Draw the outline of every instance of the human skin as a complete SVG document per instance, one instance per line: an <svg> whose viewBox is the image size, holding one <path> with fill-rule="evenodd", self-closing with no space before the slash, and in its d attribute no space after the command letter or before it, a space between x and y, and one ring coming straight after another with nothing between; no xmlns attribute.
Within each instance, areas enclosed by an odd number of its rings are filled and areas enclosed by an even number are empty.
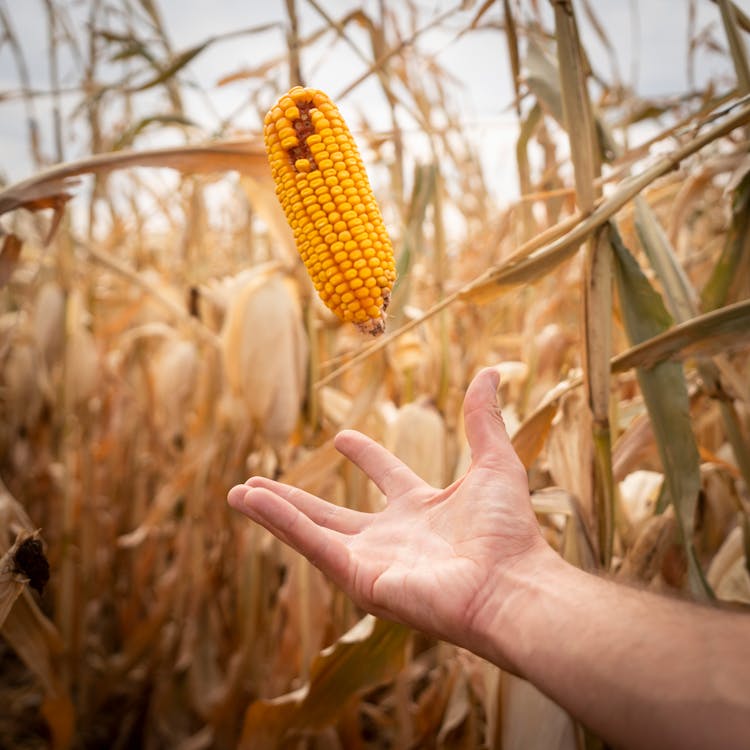
<svg viewBox="0 0 750 750"><path fill-rule="evenodd" d="M358 432L346 430L336 436L335 447L362 469L384 493L387 505L378 513L365 513L334 505L301 489L256 476L229 491L228 503L304 555L365 610L457 644L532 682L611 745L630 748L750 748L750 616L691 605L612 583L583 572L563 561L544 541L531 506L526 473L508 438L497 402L498 373L488 367L474 378L464 398L464 420L473 460L465 475L443 490L428 485L378 443Z"/></svg>

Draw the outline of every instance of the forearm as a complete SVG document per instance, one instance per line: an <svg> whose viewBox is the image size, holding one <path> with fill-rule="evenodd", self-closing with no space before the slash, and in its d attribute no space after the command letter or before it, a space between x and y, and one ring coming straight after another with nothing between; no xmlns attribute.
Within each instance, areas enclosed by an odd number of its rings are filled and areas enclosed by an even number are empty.
<svg viewBox="0 0 750 750"><path fill-rule="evenodd" d="M743 615L719 612L618 585L582 572L554 556L530 569L515 571L515 587L496 608L496 617L487 618L486 651L492 660L529 680L592 730L618 748L661 748L750 747L750 619Z"/></svg>

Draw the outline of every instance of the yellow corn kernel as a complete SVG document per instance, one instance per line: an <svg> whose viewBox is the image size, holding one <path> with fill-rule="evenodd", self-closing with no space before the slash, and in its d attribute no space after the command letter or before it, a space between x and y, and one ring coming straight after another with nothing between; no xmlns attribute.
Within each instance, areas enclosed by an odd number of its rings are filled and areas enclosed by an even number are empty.
<svg viewBox="0 0 750 750"><path fill-rule="evenodd" d="M386 313L396 275L393 250L355 142L337 108L323 91L297 86L282 96L264 118L264 138L278 197L294 234L298 249L320 298L341 320L353 322L364 332L379 336L385 329Z"/></svg>

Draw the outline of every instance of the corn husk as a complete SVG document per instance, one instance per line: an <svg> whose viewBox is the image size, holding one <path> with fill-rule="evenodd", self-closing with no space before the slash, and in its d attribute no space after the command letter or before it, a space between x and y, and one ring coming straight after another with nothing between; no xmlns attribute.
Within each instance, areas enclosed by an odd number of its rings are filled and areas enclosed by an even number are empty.
<svg viewBox="0 0 750 750"><path fill-rule="evenodd" d="M171 338L164 341L155 357L152 370L159 429L171 439L183 434L191 408L191 401L194 396L200 364L198 347L193 341Z"/></svg>
<svg viewBox="0 0 750 750"><path fill-rule="evenodd" d="M76 407L88 401L94 395L100 376L100 357L94 337L88 326L89 316L83 305L83 301L80 292L76 291L68 296L66 319L65 386L67 397L72 406Z"/></svg>
<svg viewBox="0 0 750 750"><path fill-rule="evenodd" d="M750 604L750 576L744 554L743 537L742 529L738 526L730 533L713 559L707 573L707 578L717 597L724 601Z"/></svg>
<svg viewBox="0 0 750 750"><path fill-rule="evenodd" d="M296 287L292 281L275 272L259 272L236 295L229 306L221 335L221 349L226 377L233 396L242 404L242 414L236 416L241 420L246 420L265 438L274 443L281 443L288 439L297 423L305 388L307 345Z"/></svg>
<svg viewBox="0 0 750 750"><path fill-rule="evenodd" d="M443 487L447 483L449 467L447 465L447 435L444 421L441 415L430 404L413 402L399 408L387 430L386 443L392 452L412 469L417 475L435 487Z"/></svg>
<svg viewBox="0 0 750 750"><path fill-rule="evenodd" d="M59 361L65 339L65 325L66 317L64 291L56 281L49 281L42 285L37 294L32 314L32 325L33 336L44 363L48 367Z"/></svg>

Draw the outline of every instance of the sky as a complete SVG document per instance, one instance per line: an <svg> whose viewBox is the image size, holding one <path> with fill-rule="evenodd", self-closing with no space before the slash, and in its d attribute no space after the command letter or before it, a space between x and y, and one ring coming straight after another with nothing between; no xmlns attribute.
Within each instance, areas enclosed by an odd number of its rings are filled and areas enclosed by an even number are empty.
<svg viewBox="0 0 750 750"><path fill-rule="evenodd" d="M158 4L174 50L186 49L215 35L268 24L277 24L266 32L217 42L190 63L181 79L197 87L185 89L189 116L210 136L223 118L237 109L247 96L244 82L218 86L221 77L256 65L284 52L285 0L161 0ZM515 122L507 50L496 32L476 33L457 39L453 29L437 29L422 36L419 47L431 50L456 78L455 98L466 124L475 134L503 190L513 190ZM681 94L689 88L686 76L688 0L590 0L616 49L619 72L645 96ZM7 42L0 46L0 91L12 93L0 99L0 173L6 181L18 181L32 173L24 104L11 94L20 88L18 70ZM0 6L11 22L23 50L32 89L50 90L50 70L43 0L0 0ZM333 56L321 45L302 59L309 82L335 97L365 69L364 63L340 44ZM371 104L382 96L372 76L338 103L344 113L386 111ZM608 77L612 72L610 60L586 17L581 0L576 0L582 36L595 68ZM41 96L33 102L43 152L54 158L51 100ZM708 77L721 76L731 85L731 62L721 55L704 54L696 71L698 86ZM717 7L711 0L696 0L697 26L724 42ZM315 0L334 19L360 7L377 16L378 1ZM70 14L73 34L85 28L88 0L56 0ZM86 155L87 135L67 127L69 135L62 147L65 160ZM321 19L308 0L297 0L301 36L319 27ZM62 87L77 85L81 67L64 50L58 63ZM418 0L423 21L456 5L458 0ZM148 93L138 98L144 115L164 111L164 95ZM141 148L180 138L179 133L162 130L156 139L146 137L136 142ZM472 18L483 2L475 0L452 26L456 31ZM365 31L351 24L347 30L363 51L369 49ZM240 126L254 131L259 125L248 109L235 121ZM63 115L68 118L81 95L71 94L62 98ZM486 14L485 19L501 19L499 2ZM738 5L750 15L750 0L739 0ZM120 68L110 64L105 73L114 77ZM545 0L538 0L540 7L549 8ZM521 7L528 9L529 0L522 0ZM268 90L269 104L275 95Z"/></svg>

